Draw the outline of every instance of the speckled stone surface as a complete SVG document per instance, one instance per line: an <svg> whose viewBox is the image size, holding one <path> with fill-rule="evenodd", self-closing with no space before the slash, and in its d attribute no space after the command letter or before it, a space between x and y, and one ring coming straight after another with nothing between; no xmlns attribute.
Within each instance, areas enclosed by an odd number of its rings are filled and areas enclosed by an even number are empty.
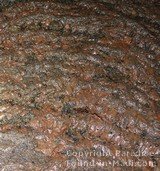
<svg viewBox="0 0 160 171"><path fill-rule="evenodd" d="M74 170L117 171L159 171L160 165L159 158L160 146L160 67L159 26L160 13L158 1L113 1L109 0L101 1L90 0L84 1L65 1L61 0L45 1L1 1L0 24L0 171L70 171Z"/></svg>

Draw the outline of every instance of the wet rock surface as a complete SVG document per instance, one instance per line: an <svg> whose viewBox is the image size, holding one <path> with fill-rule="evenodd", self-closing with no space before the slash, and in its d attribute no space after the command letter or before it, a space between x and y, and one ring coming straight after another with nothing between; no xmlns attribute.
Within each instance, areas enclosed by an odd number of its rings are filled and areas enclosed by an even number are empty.
<svg viewBox="0 0 160 171"><path fill-rule="evenodd" d="M160 77L159 18L158 1L92 1L34 1L9 3L2 1L2 8L0 14L0 170L6 171L33 170L37 171L90 170L122 170L143 170L147 171L154 170L158 171L160 165L159 161L160 127ZM134 155L138 151L140 155ZM84 165L84 161L90 164ZM98 156L97 152L102 152ZM129 160L133 163L128 164Z"/></svg>

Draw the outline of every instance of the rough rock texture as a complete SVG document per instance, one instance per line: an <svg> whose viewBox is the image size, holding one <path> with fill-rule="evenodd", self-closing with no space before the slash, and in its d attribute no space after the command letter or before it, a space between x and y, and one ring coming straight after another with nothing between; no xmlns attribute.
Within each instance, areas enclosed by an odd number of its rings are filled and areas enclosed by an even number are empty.
<svg viewBox="0 0 160 171"><path fill-rule="evenodd" d="M52 0L54 1L35 1L10 3L2 1L1 5L0 20L0 138L0 170L7 171L18 171L23 170L30 171L45 171L82 170L128 171L133 170L158 171L160 167L159 157L160 147L160 65L159 32L159 6L158 1L95 1L91 0L77 1ZM136 157L135 152L141 152ZM103 157L102 153L109 154ZM95 164L90 165L93 160ZM97 152L102 152L98 156Z"/></svg>

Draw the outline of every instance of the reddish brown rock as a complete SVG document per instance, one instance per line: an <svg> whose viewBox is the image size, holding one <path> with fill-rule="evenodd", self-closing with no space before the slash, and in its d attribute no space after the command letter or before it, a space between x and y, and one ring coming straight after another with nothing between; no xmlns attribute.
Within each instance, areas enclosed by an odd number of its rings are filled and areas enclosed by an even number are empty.
<svg viewBox="0 0 160 171"><path fill-rule="evenodd" d="M37 171L90 170L114 170L118 171L131 170L158 171L159 166L160 122L160 95L159 34L158 9L154 0L150 4L143 2L124 1L120 3L112 1L101 1L86 1L40 1L18 2L2 9L0 13L0 130L0 169L6 171L33 170Z"/></svg>

